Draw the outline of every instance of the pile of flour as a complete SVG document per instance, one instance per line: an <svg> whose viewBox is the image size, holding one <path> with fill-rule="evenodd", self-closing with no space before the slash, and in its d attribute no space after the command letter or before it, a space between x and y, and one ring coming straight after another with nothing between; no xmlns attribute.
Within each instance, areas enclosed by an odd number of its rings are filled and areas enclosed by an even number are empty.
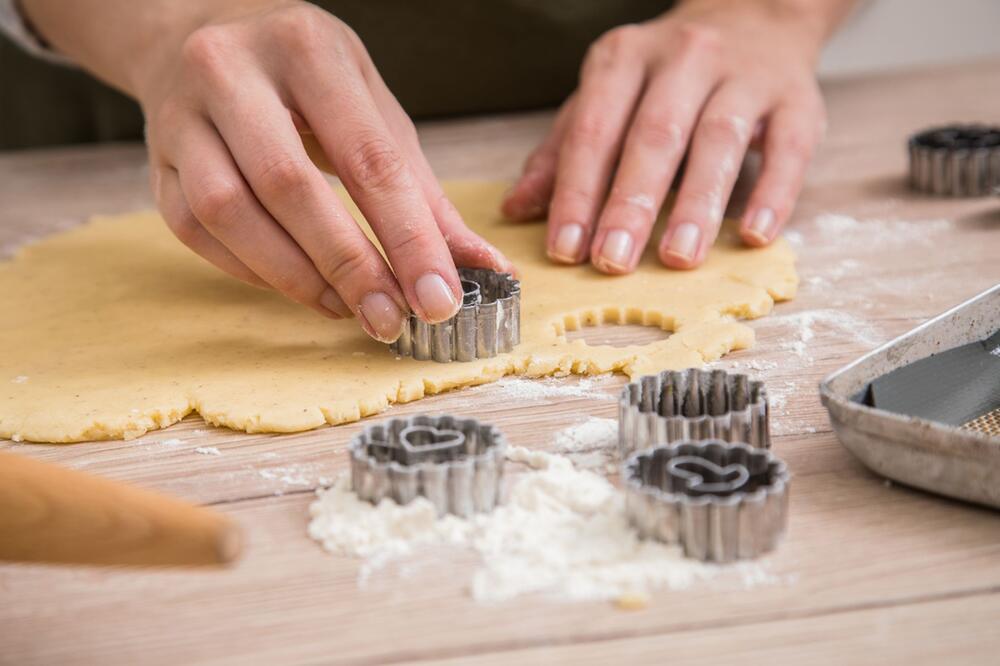
<svg viewBox="0 0 1000 666"><path fill-rule="evenodd" d="M332 553L365 558L362 577L389 561L414 554L420 547L450 545L475 549L482 560L469 585L474 599L486 602L503 601L526 593L543 593L564 600L612 600L645 595L654 588L683 588L717 573L721 568L684 558L677 547L641 540L625 518L624 495L601 475L576 468L566 457L510 446L507 459L531 467L516 479L504 503L491 513L464 520L449 515L438 520L432 505L421 497L403 507L387 500L375 506L355 498L345 477L328 489L318 491L318 498L311 506L310 535Z"/></svg>

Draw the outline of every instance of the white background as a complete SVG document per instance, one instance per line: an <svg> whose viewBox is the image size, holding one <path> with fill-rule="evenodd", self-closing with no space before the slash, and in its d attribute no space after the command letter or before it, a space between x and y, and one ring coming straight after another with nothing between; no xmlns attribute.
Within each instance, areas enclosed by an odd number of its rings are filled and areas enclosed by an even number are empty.
<svg viewBox="0 0 1000 666"><path fill-rule="evenodd" d="M1000 0L868 0L863 2L828 44L820 64L820 74L831 75L886 70L915 65L961 61L1000 55Z"/></svg>

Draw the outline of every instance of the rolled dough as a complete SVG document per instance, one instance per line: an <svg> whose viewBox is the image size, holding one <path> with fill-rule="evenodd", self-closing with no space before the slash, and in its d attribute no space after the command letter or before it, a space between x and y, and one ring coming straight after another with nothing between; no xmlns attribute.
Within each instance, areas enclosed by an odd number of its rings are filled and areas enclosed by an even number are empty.
<svg viewBox="0 0 1000 666"><path fill-rule="evenodd" d="M535 377L557 374L623 372L630 376L697 365L753 343L753 330L736 319L765 316L776 301L793 297L797 284L793 253L783 240L762 251L742 248L728 228L702 268L685 273L664 269L648 251L635 275L608 278L589 267L555 266L543 256L544 225L505 223L496 213L504 183L452 182L446 190L471 227L498 245L518 266L522 283L522 343L513 354L470 363L443 364L394 358L384 346L368 338L353 321L332 322L273 293L249 287L218 272L177 242L154 211L96 218L78 228L24 249L11 261L0 263L0 301L6 314L0 332L0 436L25 441L63 442L136 437L151 429L166 427L195 410L211 423L249 432L290 432L352 421L432 393L495 380L509 373ZM565 330L607 322L646 324L674 332L670 337L649 345L619 348L566 341Z"/></svg>

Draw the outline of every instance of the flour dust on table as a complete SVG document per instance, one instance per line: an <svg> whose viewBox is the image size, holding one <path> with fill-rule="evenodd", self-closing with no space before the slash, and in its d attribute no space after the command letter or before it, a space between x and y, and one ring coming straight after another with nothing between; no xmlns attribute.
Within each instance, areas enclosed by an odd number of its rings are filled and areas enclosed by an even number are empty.
<svg viewBox="0 0 1000 666"><path fill-rule="evenodd" d="M309 535L332 554L362 558L359 581L367 581L389 563L417 555L422 549L445 546L474 551L481 559L469 582L470 595L479 602L500 602L527 594L543 594L560 601L617 600L624 603L646 598L657 589L684 589L701 582L734 573L741 588L782 581L757 562L723 567L685 558L679 547L640 539L626 517L624 494L601 475L577 468L564 456L514 446L508 448L507 459L530 468L518 476L510 488L505 502L488 514L479 514L466 521L449 514L439 518L430 502L420 497L403 506L387 499L374 506L357 498L345 476L327 490L320 490L310 509Z"/></svg>

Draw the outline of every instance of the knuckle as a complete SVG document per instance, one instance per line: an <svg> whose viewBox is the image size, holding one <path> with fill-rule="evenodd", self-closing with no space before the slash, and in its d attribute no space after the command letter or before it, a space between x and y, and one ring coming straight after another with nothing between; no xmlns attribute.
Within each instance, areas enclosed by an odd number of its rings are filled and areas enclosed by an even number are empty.
<svg viewBox="0 0 1000 666"><path fill-rule="evenodd" d="M192 212L203 224L212 226L216 228L233 223L238 217L233 213L237 208L241 193L240 189L236 184L226 181L217 182L204 184L199 191L192 196L190 203Z"/></svg>
<svg viewBox="0 0 1000 666"><path fill-rule="evenodd" d="M704 25L693 23L685 23L678 28L678 41L683 49L703 53L710 53L720 50L722 43L722 37L717 29Z"/></svg>
<svg viewBox="0 0 1000 666"><path fill-rule="evenodd" d="M522 170L524 174L541 172L546 173L554 171L556 160L556 156L553 151L541 148L532 152L525 161L524 165Z"/></svg>
<svg viewBox="0 0 1000 666"><path fill-rule="evenodd" d="M703 117L700 124L702 133L713 142L736 143L742 144L749 140L749 122L741 116L734 114L715 113Z"/></svg>
<svg viewBox="0 0 1000 666"><path fill-rule="evenodd" d="M299 160L286 155L278 155L265 160L256 168L254 181L262 196L266 198L293 198L298 199L305 195L309 185L309 174L307 166Z"/></svg>
<svg viewBox="0 0 1000 666"><path fill-rule="evenodd" d="M398 150L385 139L375 137L359 141L353 149L349 150L346 156L347 175L360 187L364 189L383 189L399 183L405 168L404 159Z"/></svg>
<svg viewBox="0 0 1000 666"><path fill-rule="evenodd" d="M639 221L642 225L651 224L654 220L658 211L657 203L653 196L640 191L629 191L614 187L609 198L609 206L624 211L626 215L631 217L638 213Z"/></svg>
<svg viewBox="0 0 1000 666"><path fill-rule="evenodd" d="M350 59L350 51L359 41L351 29L328 13L308 3L299 3L294 6L280 10L268 24L272 41L290 54L297 67L327 67L332 57L336 61Z"/></svg>
<svg viewBox="0 0 1000 666"><path fill-rule="evenodd" d="M395 232L387 244L386 250L391 254L412 254L416 256L424 256L431 248L431 239L428 233L419 228L403 227Z"/></svg>
<svg viewBox="0 0 1000 666"><path fill-rule="evenodd" d="M178 240L186 246L193 248L199 235L199 222L191 215L182 215L165 215L165 220L168 227Z"/></svg>
<svg viewBox="0 0 1000 666"><path fill-rule="evenodd" d="M607 117L597 112L589 111L583 111L578 115L567 131L567 139L570 143L586 146L599 146L606 142L613 130Z"/></svg>
<svg viewBox="0 0 1000 666"><path fill-rule="evenodd" d="M607 64L617 62L632 55L635 51L641 32L641 27L633 24L627 24L615 28L605 33L595 41L588 55L598 64Z"/></svg>
<svg viewBox="0 0 1000 666"><path fill-rule="evenodd" d="M644 113L637 115L633 125L633 130L638 140L655 148L674 148L683 146L685 137L681 124L669 115L658 115L650 113Z"/></svg>
<svg viewBox="0 0 1000 666"><path fill-rule="evenodd" d="M562 212L565 218L584 217L584 213L593 205L595 196L591 191L575 183L560 183L554 195L553 208Z"/></svg>
<svg viewBox="0 0 1000 666"><path fill-rule="evenodd" d="M231 47L231 40L226 29L220 26L205 26L193 31L184 41L181 48L181 60L189 69L205 74L220 74L226 71Z"/></svg>
<svg viewBox="0 0 1000 666"><path fill-rule="evenodd" d="M332 253L325 257L319 262L317 267L324 279L334 286L351 283L359 286L371 271L368 260L363 251L355 247L341 247L340 251Z"/></svg>
<svg viewBox="0 0 1000 666"><path fill-rule="evenodd" d="M276 290L286 295L296 302L307 304L318 302L319 294L314 294L313 290L309 289L308 282L300 275L291 271L282 271L270 277L268 283Z"/></svg>
<svg viewBox="0 0 1000 666"><path fill-rule="evenodd" d="M801 161L806 161L812 156L812 140L802 132L789 132L780 136L777 142L776 149L783 154L793 157Z"/></svg>
<svg viewBox="0 0 1000 666"><path fill-rule="evenodd" d="M322 12L317 11L313 6L305 3L301 3L284 8L270 16L267 23L272 35L280 42L295 47L308 46L316 43L317 34L322 24Z"/></svg>

